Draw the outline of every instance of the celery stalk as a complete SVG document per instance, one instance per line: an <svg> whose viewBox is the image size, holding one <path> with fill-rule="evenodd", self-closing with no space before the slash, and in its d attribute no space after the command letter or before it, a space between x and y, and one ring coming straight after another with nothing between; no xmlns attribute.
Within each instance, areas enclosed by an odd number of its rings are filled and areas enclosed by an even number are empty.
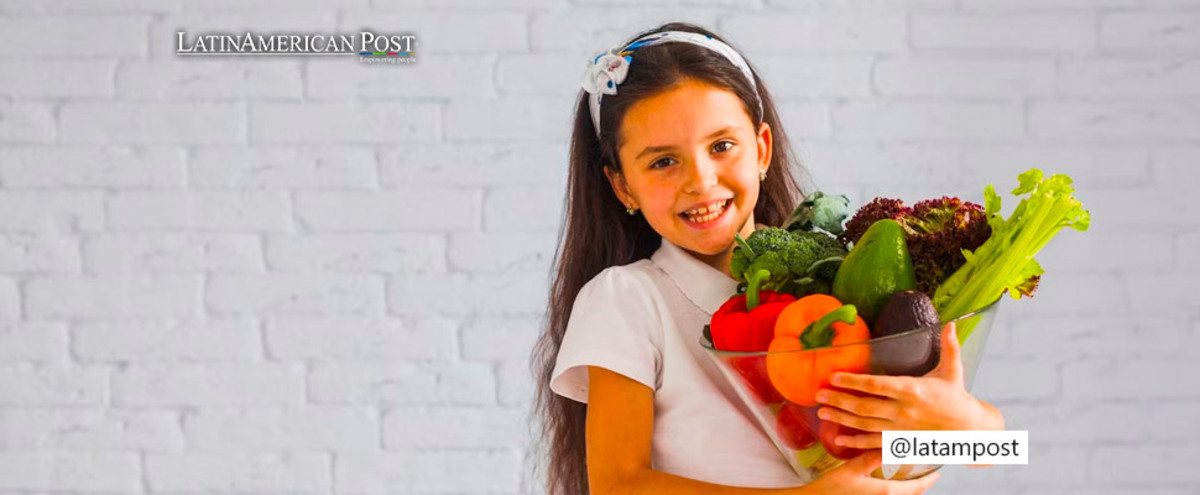
<svg viewBox="0 0 1200 495"><path fill-rule="evenodd" d="M1046 178L1039 169L1031 169L1019 175L1019 186L1011 192L1017 196L1028 194L1007 219L1000 215L1001 199L990 184L984 191L986 212L992 233L986 242L973 252L963 250L967 261L937 289L933 298L934 305L943 321L949 321L984 307L997 299L1006 291L1015 299L1032 295L1043 270L1034 257L1064 226L1086 232L1090 222L1090 213L1082 208L1081 202L1071 195L1074 190L1071 177L1059 173ZM973 326L968 324L957 330L960 343L965 342Z"/></svg>

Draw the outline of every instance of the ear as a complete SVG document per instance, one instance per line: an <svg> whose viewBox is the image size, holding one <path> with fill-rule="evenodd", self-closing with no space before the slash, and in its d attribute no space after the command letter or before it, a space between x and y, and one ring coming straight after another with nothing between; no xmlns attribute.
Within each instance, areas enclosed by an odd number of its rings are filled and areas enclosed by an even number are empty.
<svg viewBox="0 0 1200 495"><path fill-rule="evenodd" d="M630 192L629 187L622 173L618 171L615 167L611 167L606 164L603 168L605 174L608 179L613 190L619 199L627 208L631 207L638 208L637 204Z"/></svg>
<svg viewBox="0 0 1200 495"><path fill-rule="evenodd" d="M759 128L757 138L758 155L759 159L758 162L759 170L768 170L771 163L773 146L773 135L769 124L764 121Z"/></svg>

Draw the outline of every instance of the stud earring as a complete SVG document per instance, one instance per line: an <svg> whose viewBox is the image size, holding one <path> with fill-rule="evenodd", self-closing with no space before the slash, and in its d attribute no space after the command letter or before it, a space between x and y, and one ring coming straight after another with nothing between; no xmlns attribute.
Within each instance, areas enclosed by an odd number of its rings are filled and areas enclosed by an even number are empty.
<svg viewBox="0 0 1200 495"><path fill-rule="evenodd" d="M629 215L633 215L635 214L637 210L636 209L628 206L626 210Z"/></svg>
<svg viewBox="0 0 1200 495"><path fill-rule="evenodd" d="M760 182L765 181L766 175L767 175L767 171L765 170L760 170Z"/></svg>

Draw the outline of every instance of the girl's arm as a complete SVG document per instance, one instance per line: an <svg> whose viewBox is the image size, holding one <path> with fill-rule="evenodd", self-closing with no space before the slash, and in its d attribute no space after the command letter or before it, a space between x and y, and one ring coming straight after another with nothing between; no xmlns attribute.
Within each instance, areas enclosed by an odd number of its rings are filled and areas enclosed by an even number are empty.
<svg viewBox="0 0 1200 495"><path fill-rule="evenodd" d="M850 461L814 482L797 488L771 489L737 487L714 484L657 471L651 470L651 445L654 413L653 390L627 377L603 368L590 366L586 434L587 463L591 494L600 495L613 493L624 494L769 494L817 495L841 493L872 494L921 494L939 478L937 473L912 481L885 481L866 477L882 462L879 454L869 454Z"/></svg>
<svg viewBox="0 0 1200 495"><path fill-rule="evenodd" d="M801 493L793 489L764 489L735 487L713 484L657 471L651 469L651 446L654 412L654 393L652 389L625 376L603 368L590 366L586 435L588 474L592 493L598 495L611 493L632 494L645 493L652 494L697 493L730 494Z"/></svg>

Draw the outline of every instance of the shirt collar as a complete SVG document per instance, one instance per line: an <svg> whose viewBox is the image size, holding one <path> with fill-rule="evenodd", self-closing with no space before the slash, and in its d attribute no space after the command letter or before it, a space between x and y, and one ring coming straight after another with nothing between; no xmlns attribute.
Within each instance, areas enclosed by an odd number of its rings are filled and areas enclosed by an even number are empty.
<svg viewBox="0 0 1200 495"><path fill-rule="evenodd" d="M686 297L702 310L711 315L725 302L736 293L738 282L724 273L692 256L682 248L670 242L664 237L659 248L651 255L651 261L664 270Z"/></svg>

